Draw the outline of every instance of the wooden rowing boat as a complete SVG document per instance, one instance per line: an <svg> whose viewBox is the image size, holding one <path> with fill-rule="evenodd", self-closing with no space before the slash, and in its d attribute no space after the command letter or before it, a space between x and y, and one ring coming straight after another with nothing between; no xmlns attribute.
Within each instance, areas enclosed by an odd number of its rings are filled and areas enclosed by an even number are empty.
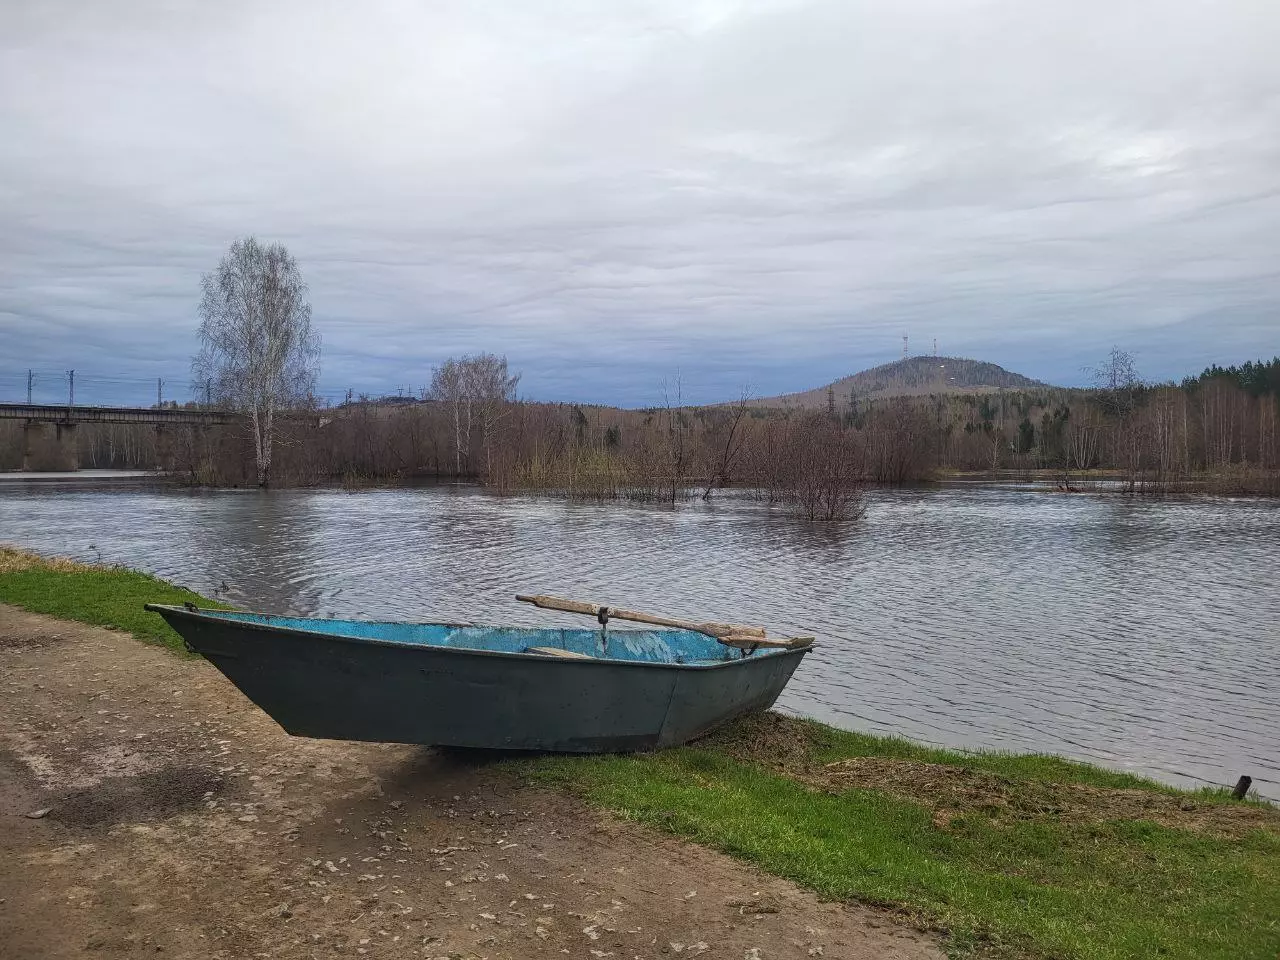
<svg viewBox="0 0 1280 960"><path fill-rule="evenodd" d="M304 737L526 750L605 752L651 749L683 743L744 712L766 709L773 704L810 646L811 638L771 639L759 628L713 623L696 623L543 596L527 598L540 606L597 616L598 629L529 628L284 617L266 614L150 604L181 636L190 649L201 654L289 733ZM611 618L658 624L647 629L611 629Z"/></svg>

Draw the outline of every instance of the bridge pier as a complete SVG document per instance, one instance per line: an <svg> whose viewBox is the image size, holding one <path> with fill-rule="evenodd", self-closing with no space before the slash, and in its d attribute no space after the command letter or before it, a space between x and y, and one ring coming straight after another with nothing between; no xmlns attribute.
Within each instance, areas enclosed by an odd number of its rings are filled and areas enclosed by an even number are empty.
<svg viewBox="0 0 1280 960"><path fill-rule="evenodd" d="M55 445L57 465L56 469L63 471L75 471L79 470L78 449L76 440L77 424L73 422L61 423L56 424L56 436Z"/></svg>
<svg viewBox="0 0 1280 960"><path fill-rule="evenodd" d="M157 423L155 427L155 470L160 471L167 470L172 461L172 444L171 435L165 424Z"/></svg>
<svg viewBox="0 0 1280 960"><path fill-rule="evenodd" d="M22 434L21 468L24 472L39 471L75 471L79 468L76 429L76 423L54 423L54 431L49 431L49 422L32 419L23 421Z"/></svg>
<svg viewBox="0 0 1280 960"><path fill-rule="evenodd" d="M43 424L37 421L25 420L22 429L23 435L21 469L24 473L32 471L33 455L33 436L38 441L43 435Z"/></svg>

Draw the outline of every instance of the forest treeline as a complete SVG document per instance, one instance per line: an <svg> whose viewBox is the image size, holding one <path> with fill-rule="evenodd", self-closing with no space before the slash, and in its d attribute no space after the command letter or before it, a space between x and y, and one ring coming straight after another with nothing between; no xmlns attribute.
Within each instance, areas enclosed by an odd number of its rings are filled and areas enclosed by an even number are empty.
<svg viewBox="0 0 1280 960"><path fill-rule="evenodd" d="M1156 494L1191 489L1280 495L1280 359L1225 368L1213 367L1178 384L1142 384L1128 356L1117 351L1096 372L1094 390L1052 388L859 400L856 396L833 397L824 412L762 409L748 401L713 407L686 407L673 384L669 403L643 410L517 400L505 359L488 355L456 359L438 368L428 397L414 401L354 400L335 408L292 411L277 423L272 480L274 485L364 484L424 477L473 479L499 490L532 490L583 498L660 500L709 495L720 486L746 486L768 500L791 502L812 519L856 515L863 484L910 484L950 471L1053 471L1067 489L1097 471L1112 471L1127 491ZM255 483L255 452L251 436L241 427L188 428L85 424L77 432L81 467L163 469L191 484L229 486ZM0 425L0 469L16 469L21 459L21 423Z"/></svg>

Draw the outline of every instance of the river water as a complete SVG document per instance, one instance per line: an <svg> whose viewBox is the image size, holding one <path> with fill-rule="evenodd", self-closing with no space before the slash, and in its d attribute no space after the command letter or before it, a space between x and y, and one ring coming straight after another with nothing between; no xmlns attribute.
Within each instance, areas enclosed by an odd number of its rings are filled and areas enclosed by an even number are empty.
<svg viewBox="0 0 1280 960"><path fill-rule="evenodd" d="M1145 501L1107 494L1061 495L1015 486L956 485L924 490L875 492L864 520L842 525L811 525L738 493L676 507L580 504L446 487L347 492L333 490L192 492L151 486L6 483L0 486L0 542L136 567L250 608L324 616L580 625L580 619L515 604L515 592L543 592L701 618L760 622L775 632L818 635L819 642L782 697L781 708L852 729L897 734L942 745L1059 753L1185 785L1230 784L1247 772L1265 797L1280 798L1280 505L1268 501L1217 499Z"/></svg>

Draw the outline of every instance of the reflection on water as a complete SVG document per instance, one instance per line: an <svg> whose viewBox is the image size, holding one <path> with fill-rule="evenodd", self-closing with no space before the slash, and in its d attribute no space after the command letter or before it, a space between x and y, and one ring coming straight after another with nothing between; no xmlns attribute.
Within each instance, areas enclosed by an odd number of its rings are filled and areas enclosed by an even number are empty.
<svg viewBox="0 0 1280 960"><path fill-rule="evenodd" d="M575 619L514 603L515 592L548 592L686 615L766 624L775 631L816 634L821 642L785 692L782 707L854 729L895 733L948 745L1056 752L1185 783L1229 783L1248 772L1265 795L1280 797L1280 591L1280 508L1263 501L1198 500L1160 503L1105 496L1062 496L1012 487L968 487L876 493L865 521L845 526L808 525L741 496L668 508L496 497L475 489L430 488L348 493L338 491L212 492L6 484L0 491L0 541L135 566L249 607L309 615L567 624Z"/></svg>

